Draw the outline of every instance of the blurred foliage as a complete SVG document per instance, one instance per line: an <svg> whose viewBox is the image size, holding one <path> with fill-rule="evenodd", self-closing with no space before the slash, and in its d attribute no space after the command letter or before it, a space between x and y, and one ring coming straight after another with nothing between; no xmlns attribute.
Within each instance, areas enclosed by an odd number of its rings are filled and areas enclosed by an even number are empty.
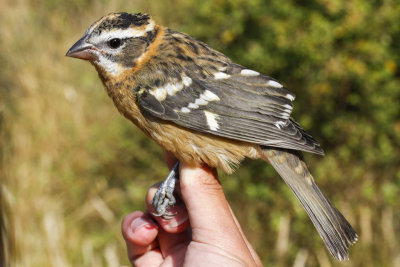
<svg viewBox="0 0 400 267"><path fill-rule="evenodd" d="M115 266L128 263L119 227L124 214L136 209L143 209L146 189L167 174L160 149L131 124L119 115L106 95L94 69L84 62L65 58L64 54L94 20L111 11L148 12L160 23L187 33L225 53L238 63L278 79L297 95L293 117L321 143L327 155L323 157L306 155L316 179L322 189L352 223L360 235L360 240L351 250L351 260L346 266L400 266L400 205L398 198L400 190L400 3L396 0L377 1L346 0L289 0L285 1L261 0L211 0L207 1L183 0L146 1L40 0L3 0L0 4L0 54L1 206L1 227L2 257L10 259L11 266ZM221 174L222 183L245 232L267 266L325 266L340 265L329 256L311 223L295 198L271 167L260 161L246 161L236 174L228 176Z"/></svg>

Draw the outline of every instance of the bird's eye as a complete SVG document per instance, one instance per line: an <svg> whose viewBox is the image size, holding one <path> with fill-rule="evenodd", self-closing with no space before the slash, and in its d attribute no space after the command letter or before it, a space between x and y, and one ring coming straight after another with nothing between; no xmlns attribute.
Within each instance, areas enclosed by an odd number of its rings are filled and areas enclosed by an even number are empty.
<svg viewBox="0 0 400 267"><path fill-rule="evenodd" d="M118 38L114 38L108 41L109 48L110 47L114 49L115 49L121 46L122 42L121 39Z"/></svg>

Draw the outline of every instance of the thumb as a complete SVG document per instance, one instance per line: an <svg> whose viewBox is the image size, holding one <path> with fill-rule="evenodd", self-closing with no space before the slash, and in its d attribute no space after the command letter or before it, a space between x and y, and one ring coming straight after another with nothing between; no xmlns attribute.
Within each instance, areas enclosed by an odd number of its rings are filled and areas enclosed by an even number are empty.
<svg viewBox="0 0 400 267"><path fill-rule="evenodd" d="M212 242L209 237L216 238L219 242L229 236L230 241L243 241L242 237L225 196L218 178L216 170L206 166L198 167L190 166L180 163L180 186L182 198L186 206L189 216L190 223L192 228L193 240L206 243Z"/></svg>

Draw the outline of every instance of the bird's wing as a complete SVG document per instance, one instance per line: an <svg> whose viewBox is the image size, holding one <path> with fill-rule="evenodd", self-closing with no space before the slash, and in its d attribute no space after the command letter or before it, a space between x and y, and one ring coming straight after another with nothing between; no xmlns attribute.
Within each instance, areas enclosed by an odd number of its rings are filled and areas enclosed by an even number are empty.
<svg viewBox="0 0 400 267"><path fill-rule="evenodd" d="M290 116L293 106L292 101L296 96L275 80L257 72L229 62L218 69L209 69L205 72L187 69L183 73L173 69L169 69L170 79L151 87L147 86L147 90L138 90L138 104L144 114L149 114L158 118L171 121L181 126L202 132L237 140L268 146L299 150L320 154L324 154L319 144L296 123Z"/></svg>

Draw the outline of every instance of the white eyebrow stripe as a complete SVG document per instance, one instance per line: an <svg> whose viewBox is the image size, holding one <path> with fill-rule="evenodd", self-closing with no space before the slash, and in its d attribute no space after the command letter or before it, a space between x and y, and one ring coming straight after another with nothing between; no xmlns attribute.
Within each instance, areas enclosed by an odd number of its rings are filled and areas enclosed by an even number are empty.
<svg viewBox="0 0 400 267"><path fill-rule="evenodd" d="M143 29L138 29L131 27L130 27L126 29L116 29L108 31L104 31L98 36L91 38L91 41L98 42L102 40L107 40L115 38L123 39L130 38L142 37L143 36L148 32L154 30L155 25L154 21L152 21Z"/></svg>

